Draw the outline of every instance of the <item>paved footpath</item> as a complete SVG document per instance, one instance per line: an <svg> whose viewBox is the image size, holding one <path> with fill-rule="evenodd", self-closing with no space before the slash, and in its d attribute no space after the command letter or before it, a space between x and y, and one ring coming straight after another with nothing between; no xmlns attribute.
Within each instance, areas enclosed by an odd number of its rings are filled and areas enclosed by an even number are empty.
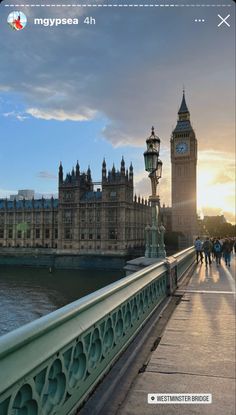
<svg viewBox="0 0 236 415"><path fill-rule="evenodd" d="M235 409L235 261L235 256L231 264L231 269L222 264L218 269L214 261L207 269L204 264L198 266L188 285L184 291L184 296L174 312L166 327L160 343L151 356L145 371L137 376L122 405L119 410L118 415L204 415L235 415ZM212 393L212 404L147 404L147 393Z"/></svg>

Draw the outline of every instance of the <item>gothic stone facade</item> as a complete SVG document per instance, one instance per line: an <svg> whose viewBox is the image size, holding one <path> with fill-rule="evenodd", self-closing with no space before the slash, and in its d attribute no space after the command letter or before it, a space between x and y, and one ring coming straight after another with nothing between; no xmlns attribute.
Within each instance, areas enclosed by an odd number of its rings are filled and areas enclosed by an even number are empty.
<svg viewBox="0 0 236 415"><path fill-rule="evenodd" d="M59 195L58 199L23 200L19 201L0 200L0 247L22 247L35 248L40 247L71 251L82 254L113 254L126 255L133 252L144 252L145 238L145 226L151 222L151 212L150 203L146 200L134 197L133 174L133 168L130 164L129 171L125 169L125 163L122 158L120 170L116 170L114 166L111 170L107 172L105 159L102 165L102 177L101 188L94 191L94 184L92 180L90 168L85 173L81 173L78 161L75 169L64 178L62 164L59 168Z"/></svg>

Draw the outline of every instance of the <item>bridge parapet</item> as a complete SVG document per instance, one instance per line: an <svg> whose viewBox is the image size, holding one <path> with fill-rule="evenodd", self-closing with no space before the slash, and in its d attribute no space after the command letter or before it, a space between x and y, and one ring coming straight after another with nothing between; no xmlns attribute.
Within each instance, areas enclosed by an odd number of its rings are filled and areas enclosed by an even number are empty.
<svg viewBox="0 0 236 415"><path fill-rule="evenodd" d="M174 290L178 281L194 262L194 248L189 248L174 256L174 261L163 261L148 267L103 288L20 328L0 338L0 415L18 414L33 415L72 414L75 410L87 397L98 382L110 368L145 323L152 313L168 294ZM176 277L174 282L170 283L170 278Z"/></svg>

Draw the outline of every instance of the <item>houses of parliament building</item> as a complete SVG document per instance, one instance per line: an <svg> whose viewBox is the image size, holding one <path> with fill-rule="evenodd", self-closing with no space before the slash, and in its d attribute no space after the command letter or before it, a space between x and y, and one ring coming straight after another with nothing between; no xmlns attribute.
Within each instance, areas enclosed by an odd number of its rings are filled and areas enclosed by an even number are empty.
<svg viewBox="0 0 236 415"><path fill-rule="evenodd" d="M131 163L129 170L125 170L125 162L122 157L120 169L116 170L114 166L108 172L105 159L102 164L102 174L101 187L94 191L94 187L99 183L93 183L90 168L86 172L81 172L78 162L71 172L64 177L62 164L60 164L58 173L59 195L58 199L6 200L0 200L0 246L4 247L49 248L54 248L58 250L72 250L82 254L110 254L115 253L125 255L135 251L143 251L145 243L145 226L150 223L151 207L148 201L134 195L133 174L133 167Z"/></svg>

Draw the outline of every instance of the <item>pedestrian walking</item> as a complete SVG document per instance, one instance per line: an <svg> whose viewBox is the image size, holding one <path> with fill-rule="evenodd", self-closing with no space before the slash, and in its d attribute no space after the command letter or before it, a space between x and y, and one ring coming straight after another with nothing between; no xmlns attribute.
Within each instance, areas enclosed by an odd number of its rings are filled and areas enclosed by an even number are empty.
<svg viewBox="0 0 236 415"><path fill-rule="evenodd" d="M213 249L216 261L217 266L220 265L221 265L222 247L222 246L220 242L219 238L217 238L214 243L213 245Z"/></svg>
<svg viewBox="0 0 236 415"><path fill-rule="evenodd" d="M209 262L209 265L211 265L211 258L212 244L209 238L210 237L207 237L202 246L203 252L204 252L205 260L205 265L207 266Z"/></svg>
<svg viewBox="0 0 236 415"><path fill-rule="evenodd" d="M216 238L211 238L210 241L212 245L211 255L212 261L215 259L216 259L216 257L214 249L214 244L216 240Z"/></svg>
<svg viewBox="0 0 236 415"><path fill-rule="evenodd" d="M202 246L202 242L199 236L198 236L195 241L194 247L195 246L196 258L197 264L199 261L199 257L202 264L203 263L203 259Z"/></svg>
<svg viewBox="0 0 236 415"><path fill-rule="evenodd" d="M230 267L231 258L232 246L231 242L230 241L227 237L223 243L222 250L226 266Z"/></svg>

